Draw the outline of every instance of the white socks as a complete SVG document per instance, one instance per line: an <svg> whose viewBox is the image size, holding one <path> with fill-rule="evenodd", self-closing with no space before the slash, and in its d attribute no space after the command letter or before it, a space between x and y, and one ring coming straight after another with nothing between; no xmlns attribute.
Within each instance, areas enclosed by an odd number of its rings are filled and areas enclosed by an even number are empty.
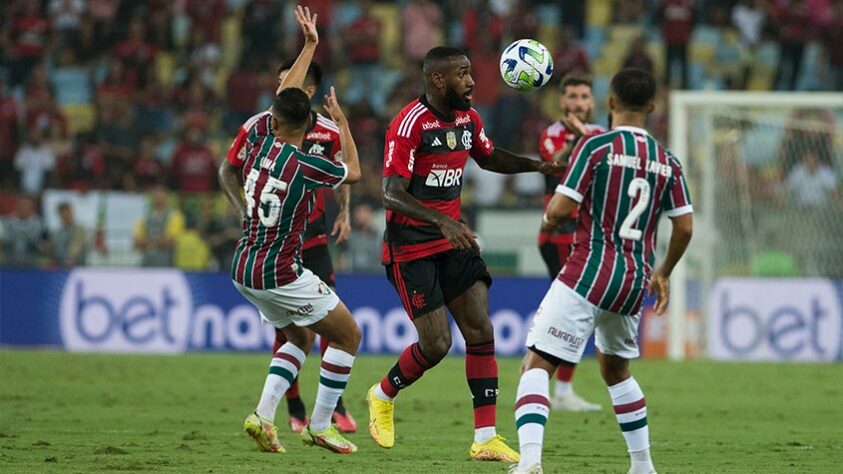
<svg viewBox="0 0 843 474"><path fill-rule="evenodd" d="M343 351L329 346L322 357L320 372L320 380L313 412L310 421L310 427L315 431L321 431L328 428L331 423L331 418L338 400L346 388L354 360L354 356Z"/></svg>
<svg viewBox="0 0 843 474"><path fill-rule="evenodd" d="M633 472L654 472L649 450L650 447L646 405L643 392L635 379L631 376L630 378L608 388L612 401L617 420L627 444L631 459Z"/></svg>
<svg viewBox="0 0 843 474"><path fill-rule="evenodd" d="M297 376L306 357L305 353L300 348L288 342L281 346L272 359L269 370L256 412L260 416L271 421L275 420L275 412L281 398L291 385Z"/></svg>
<svg viewBox="0 0 843 474"><path fill-rule="evenodd" d="M523 373L518 384L515 412L516 423L519 440L519 448L521 456L519 467L525 469L541 461L544 428L549 414L549 373L542 369L532 369Z"/></svg>

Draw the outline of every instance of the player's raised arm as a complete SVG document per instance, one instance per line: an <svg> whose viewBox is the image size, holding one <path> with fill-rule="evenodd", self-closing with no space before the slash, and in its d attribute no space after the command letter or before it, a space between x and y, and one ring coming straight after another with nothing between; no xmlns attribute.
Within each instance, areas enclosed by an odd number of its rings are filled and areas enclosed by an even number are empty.
<svg viewBox="0 0 843 474"><path fill-rule="evenodd" d="M305 40L302 50L294 63L284 78L279 84L276 93L278 93L284 89L290 87L302 88L319 39L316 27L317 14L311 14L309 8L305 7L297 6L294 15L302 30Z"/></svg>
<svg viewBox="0 0 843 474"><path fill-rule="evenodd" d="M337 101L334 87L330 87L330 95L325 96L324 105L325 110L336 124L340 131L340 140L345 162L348 167L348 174L343 183L354 183L359 182L362 177L356 145L350 131L349 123Z"/></svg>

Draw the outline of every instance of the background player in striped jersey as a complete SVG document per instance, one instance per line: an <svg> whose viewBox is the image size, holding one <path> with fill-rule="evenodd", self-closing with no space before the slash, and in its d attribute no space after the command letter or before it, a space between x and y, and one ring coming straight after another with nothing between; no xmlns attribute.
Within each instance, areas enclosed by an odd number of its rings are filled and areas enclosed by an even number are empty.
<svg viewBox="0 0 843 474"><path fill-rule="evenodd" d="M580 214L572 254L540 305L527 338L528 352L523 362L515 409L522 461L509 472L524 473L541 472L541 455L544 427L549 413L548 388L550 375L562 361L579 363L587 340L594 331L602 375L608 387L615 413L630 454L632 474L655 472L650 455L646 405L642 390L629 371L629 359L639 357L637 333L643 297L646 288L657 295L655 311L661 314L667 307L669 296L668 278L687 247L692 234L692 208L680 162L642 128L654 107L656 84L651 74L637 69L625 69L613 77L609 102L614 126L611 131L581 140L573 152L571 164L548 207L544 220L547 228L557 227L580 206ZM661 266L652 271L658 221L662 212L672 219L672 231L667 251Z"/></svg>
<svg viewBox="0 0 843 474"><path fill-rule="evenodd" d="M396 289L418 332L419 342L408 346L385 377L369 390L370 432L380 446L388 448L394 445L393 400L400 390L407 387L444 358L451 346L451 335L446 309L450 310L466 342L466 374L474 405L475 435L469 454L473 460L517 461L517 454L505 444L495 429L495 412L498 389L498 371L494 351L494 331L489 317L488 294L491 278L481 257L472 231L461 219L460 198L464 166L470 155L484 169L504 173L537 172L561 174L564 167L559 163L534 161L495 147L485 134L480 116L470 107L474 86L469 58L457 48L437 47L429 51L424 60L425 94L405 107L392 121L386 135L383 189L387 220L383 254L387 277Z"/></svg>
<svg viewBox="0 0 843 474"><path fill-rule="evenodd" d="M332 414L347 383L360 338L360 332L350 313L330 288L301 263L301 249L306 222L314 203L314 191L327 186L336 188L344 182L353 183L361 179L357 153L346 119L337 103L333 89L324 106L338 125L348 165L299 151L312 116L309 98L301 88L318 40L315 24L316 16L311 17L308 9L296 8L296 18L302 27L306 40L303 50L282 82L269 114L254 121L248 130L243 161L248 164L244 200L240 192L238 175L220 172L220 181L228 199L244 216L244 233L238 244L232 264L232 276L236 288L258 307L264 320L283 330L288 340L275 352L257 409L245 419L244 429L264 451L283 452L273 421L279 399L295 380L313 341L313 334L308 328L331 341L322 358L320 382L312 417L300 435L305 443L318 445L338 453L352 453L357 448L342 436L331 423Z"/></svg>
<svg viewBox="0 0 843 474"><path fill-rule="evenodd" d="M566 75L560 82L560 106L562 110L562 117L543 131L539 139L539 153L542 161L555 161L567 164L574 146L581 137L604 132L603 126L589 122L594 105L591 77L585 74L573 72ZM540 230L538 238L539 249L551 279L556 278L570 254L577 216L575 211L571 219L558 228L550 231ZM572 380L576 365L562 362L557 370L554 394L550 405L555 409L579 412L600 411L601 405L585 401L574 391ZM549 203L560 180L558 176L545 176L545 207Z"/></svg>
<svg viewBox="0 0 843 474"><path fill-rule="evenodd" d="M332 192L327 189L321 189L316 192L315 202L305 230L302 251L303 264L331 287L335 289L335 276L328 245L326 209L326 195ZM337 125L323 115L312 111L301 149L306 153L336 161L342 158L342 148ZM245 147L249 129L259 120L270 115L268 110L253 116L240 128L220 168L221 172L230 175L228 179L245 178L249 168ZM336 239L335 243L340 244L347 240L351 231L349 216L350 185L342 185L334 191L339 208L331 233ZM290 429L295 432L300 432L306 424L306 407L300 395L299 383L297 378L285 395L287 402ZM312 100L322 84L322 72L317 63L310 63L305 77L303 90ZM357 428L357 423L345 407L341 397L332 418L342 432L354 432ZM282 82L295 62L288 60L278 67L278 92L280 92ZM287 341L283 331L276 329L276 337L272 354ZM328 348L328 341L323 338L319 340L321 354Z"/></svg>

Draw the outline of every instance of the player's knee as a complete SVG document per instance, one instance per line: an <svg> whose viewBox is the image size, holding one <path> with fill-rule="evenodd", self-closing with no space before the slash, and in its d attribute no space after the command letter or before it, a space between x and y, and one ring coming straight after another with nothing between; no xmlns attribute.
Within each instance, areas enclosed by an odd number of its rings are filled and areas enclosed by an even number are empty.
<svg viewBox="0 0 843 474"><path fill-rule="evenodd" d="M445 333L427 337L419 342L421 350L428 362L435 365L445 357L450 349L451 345L451 337L449 333Z"/></svg>
<svg viewBox="0 0 843 474"><path fill-rule="evenodd" d="M463 332L463 336L467 344L472 344L485 343L494 340L494 328L488 316L483 318L478 318L474 324L467 325Z"/></svg>
<svg viewBox="0 0 843 474"><path fill-rule="evenodd" d="M310 331L308 331L303 328L293 326L289 330L285 329L286 340L300 349L306 354L311 351L315 335Z"/></svg>
<svg viewBox="0 0 843 474"><path fill-rule="evenodd" d="M620 358L604 358L600 365L601 375L608 387L609 386L615 385L629 378L631 375L629 371L628 361Z"/></svg>

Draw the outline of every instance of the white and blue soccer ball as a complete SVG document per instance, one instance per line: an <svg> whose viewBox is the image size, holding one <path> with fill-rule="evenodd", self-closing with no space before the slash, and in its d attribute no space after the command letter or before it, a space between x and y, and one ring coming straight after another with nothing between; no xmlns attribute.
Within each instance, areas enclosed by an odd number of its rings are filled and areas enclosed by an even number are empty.
<svg viewBox="0 0 843 474"><path fill-rule="evenodd" d="M530 91L540 88L550 80L553 72L553 63L552 56L548 49L538 41L530 39L521 39L512 43L503 51L500 61L500 69L503 80L509 86L520 91Z"/></svg>

